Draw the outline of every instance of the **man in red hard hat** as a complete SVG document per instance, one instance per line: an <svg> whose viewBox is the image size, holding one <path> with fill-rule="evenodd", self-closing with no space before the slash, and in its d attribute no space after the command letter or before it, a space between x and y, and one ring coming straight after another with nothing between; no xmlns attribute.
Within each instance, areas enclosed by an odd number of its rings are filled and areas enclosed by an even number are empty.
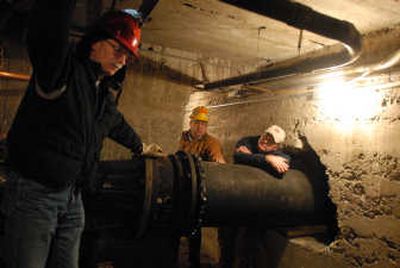
<svg viewBox="0 0 400 268"><path fill-rule="evenodd" d="M46 267L77 268L81 235L84 225L84 211L81 198L81 187L92 178L95 171L103 138L107 136L128 148L135 154L142 154L142 143L140 138L117 109L109 88L123 81L127 60L131 55L137 58L140 40L140 18L134 10L108 12L100 18L75 47L69 43L69 28L76 0L37 0L33 7L27 36L29 56L33 67L32 77L8 135L8 162L10 166L1 210L5 216L5 239L7 246L4 253L7 268L42 268Z"/></svg>

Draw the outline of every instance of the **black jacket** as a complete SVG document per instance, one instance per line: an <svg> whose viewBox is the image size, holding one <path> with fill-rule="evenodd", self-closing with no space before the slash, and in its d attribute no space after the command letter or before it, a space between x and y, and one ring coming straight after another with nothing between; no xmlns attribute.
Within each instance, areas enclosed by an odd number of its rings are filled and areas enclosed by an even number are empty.
<svg viewBox="0 0 400 268"><path fill-rule="evenodd" d="M69 36L69 26L75 1L61 0L37 0L32 15L28 36L28 49L33 68L32 77L8 135L9 162L11 167L28 179L33 179L48 186L55 188L62 188L76 182L80 183L92 175L99 156L99 152L104 137L108 136L137 153L141 152L141 140L134 130L129 126L117 109L110 92L104 83L98 83L99 66L88 59L76 54L68 40Z"/></svg>
<svg viewBox="0 0 400 268"><path fill-rule="evenodd" d="M261 136L252 136L248 137L245 137L238 141L235 147L235 150L241 146L246 146L253 154L249 154L237 152L234 153L234 164L242 164L260 168L272 175L276 177L282 177L282 174L279 174L270 164L265 161L265 155L270 154L277 155L285 158L290 161L290 156L286 154L280 150L269 151L269 152L260 151L258 147L258 141Z"/></svg>

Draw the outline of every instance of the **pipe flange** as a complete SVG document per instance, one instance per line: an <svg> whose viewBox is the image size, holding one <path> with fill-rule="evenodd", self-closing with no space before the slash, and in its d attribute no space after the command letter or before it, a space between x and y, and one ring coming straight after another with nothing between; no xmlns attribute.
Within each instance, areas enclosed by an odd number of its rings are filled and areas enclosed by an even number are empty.
<svg viewBox="0 0 400 268"><path fill-rule="evenodd" d="M203 224L206 213L207 203L208 200L207 195L206 178L204 170L201 164L201 158L194 156L193 155L194 163L195 163L198 180L198 189L199 193L198 204L198 215L195 224L191 233L192 235L196 235L200 230Z"/></svg>
<svg viewBox="0 0 400 268"><path fill-rule="evenodd" d="M188 235L192 232L193 226L197 225L198 211L199 187L197 170L196 166L196 162L193 156L183 151L177 151L176 156L179 161L180 167L182 174L178 181L178 194L177 192L179 206L181 207L183 216L182 221L180 225L182 229L181 230L184 234Z"/></svg>

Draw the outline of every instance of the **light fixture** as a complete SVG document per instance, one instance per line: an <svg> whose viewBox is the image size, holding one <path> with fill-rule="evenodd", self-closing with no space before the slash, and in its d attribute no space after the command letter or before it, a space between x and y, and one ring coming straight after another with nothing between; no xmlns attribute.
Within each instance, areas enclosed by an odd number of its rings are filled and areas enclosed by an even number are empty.
<svg viewBox="0 0 400 268"><path fill-rule="evenodd" d="M379 114L381 109L382 95L376 88L360 87L353 83L347 83L340 77L336 77L335 80L329 80L320 85L317 95L319 110L319 118L325 120L332 120L338 122L336 123L347 128L352 127L355 123L362 124L371 119Z"/></svg>

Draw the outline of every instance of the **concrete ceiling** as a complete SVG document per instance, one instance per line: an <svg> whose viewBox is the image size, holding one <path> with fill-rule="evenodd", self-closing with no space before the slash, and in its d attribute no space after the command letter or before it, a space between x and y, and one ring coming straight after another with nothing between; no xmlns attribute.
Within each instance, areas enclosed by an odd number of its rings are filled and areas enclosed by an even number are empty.
<svg viewBox="0 0 400 268"><path fill-rule="evenodd" d="M300 30L286 24L218 0L161 0L150 15L150 20L145 25L143 31L143 42L199 53L205 56L225 58L235 61L248 62L264 61L269 62L278 62L337 43L337 41L306 31L303 32L301 43L299 47ZM305 5L320 13L351 23L363 34L400 24L400 0L342 0L338 1L304 0L299 0L298 3ZM137 7L142 1L122 1L121 6ZM258 0L262 2L268 0Z"/></svg>
<svg viewBox="0 0 400 268"><path fill-rule="evenodd" d="M265 5L271 2L292 3L286 0L254 0L250 1L238 0L159 0L143 28L143 47L155 46L165 48L170 48L194 53L202 58L215 57L228 60L242 64L267 67L292 60L333 47L337 44L341 48L340 42L311 32L307 30L302 31L285 23L257 13L238 7L242 3L246 3L250 6L258 4ZM342 0L338 1L318 0L298 0L297 3L310 8L314 11L333 18L339 22L343 20L354 26L362 36L378 31L383 32L395 27L400 28L400 0ZM146 1L156 1L151 0L78 0L75 25L83 26L101 12L114 5L118 8L139 8ZM30 7L34 0L0 0L0 7L8 2L13 3L14 12L0 13L0 30L5 27L12 29L16 24L6 24L6 18L12 14L21 18L26 18ZM399 30L393 38L395 48L400 49ZM335 27L323 25L329 31ZM306 13L305 19L309 17Z"/></svg>

